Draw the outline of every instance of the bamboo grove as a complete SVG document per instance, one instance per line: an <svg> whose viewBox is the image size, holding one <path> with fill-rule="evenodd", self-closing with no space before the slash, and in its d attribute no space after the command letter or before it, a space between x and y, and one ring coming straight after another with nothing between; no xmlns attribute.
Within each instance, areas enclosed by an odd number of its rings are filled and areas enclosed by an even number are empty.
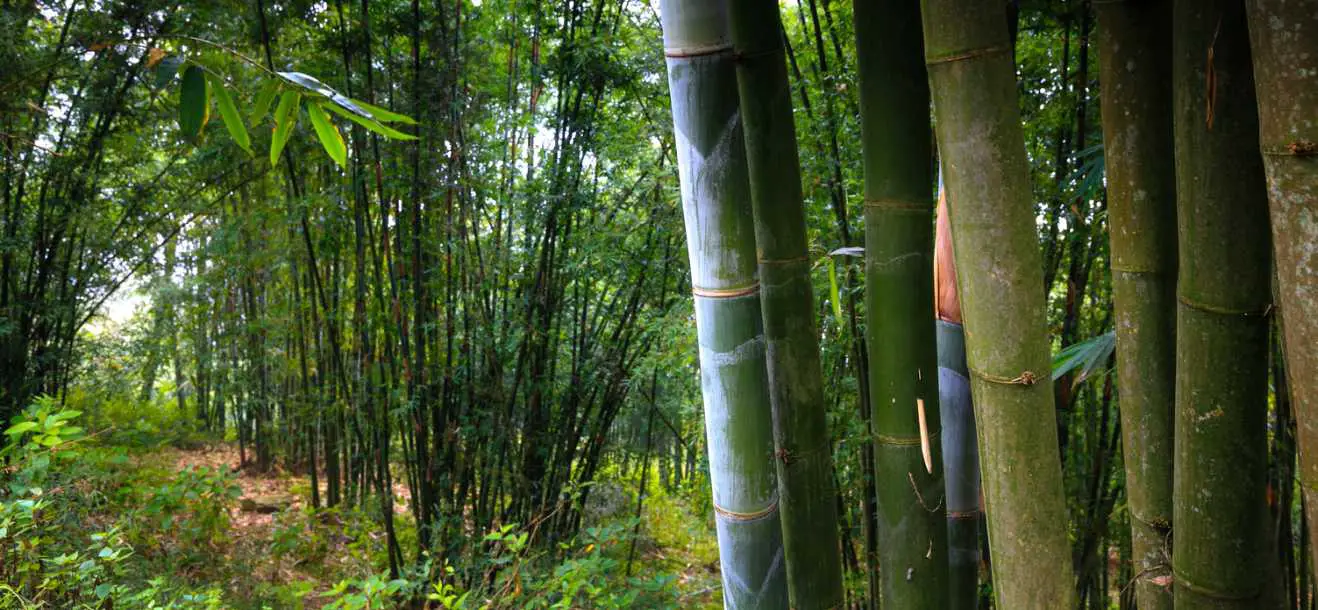
<svg viewBox="0 0 1318 610"><path fill-rule="evenodd" d="M487 533L518 523L548 558L592 523L592 506L619 484L641 516L651 475L689 504L719 548L720 603L729 608L1318 608L1315 423L1318 250L1318 2L1311 0L566 0L104 2L5 2L0 77L0 418L7 423L40 395L95 405L111 394L173 403L201 433L236 443L246 470L305 474L311 507L359 507L377 523L392 577L439 559L472 589L495 582L495 569L463 569L490 550ZM107 314L128 296L141 303L127 322Z"/></svg>

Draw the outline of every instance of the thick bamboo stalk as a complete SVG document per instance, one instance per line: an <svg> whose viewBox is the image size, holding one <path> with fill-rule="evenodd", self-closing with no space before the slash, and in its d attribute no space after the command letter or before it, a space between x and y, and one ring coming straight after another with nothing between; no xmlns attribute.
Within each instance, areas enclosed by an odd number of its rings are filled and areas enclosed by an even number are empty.
<svg viewBox="0 0 1318 610"><path fill-rule="evenodd" d="M1318 344L1318 150L1318 0L1249 0L1247 4L1260 119L1260 145L1267 179L1278 286L1285 359L1297 425L1301 489L1305 499L1310 539L1318 538L1318 488L1318 354L1313 347ZM1309 558L1313 565L1318 565L1318 553Z"/></svg>
<svg viewBox="0 0 1318 610"><path fill-rule="evenodd" d="M815 316L797 146L778 6L774 0L731 0L730 9L732 38L737 58L737 72L756 237L770 397L772 401L782 530L791 606L799 610L839 607L843 600L837 507Z"/></svg>
<svg viewBox="0 0 1318 610"><path fill-rule="evenodd" d="M787 598L774 452L752 211L736 80L736 70L725 3L700 0L664 0L660 6L695 306L711 478L719 542L725 608L786 608Z"/></svg>
<svg viewBox="0 0 1318 610"><path fill-rule="evenodd" d="M1108 210L1117 346L1116 354L1120 385L1123 446L1136 578L1135 595L1141 610L1171 610L1172 593L1164 578L1170 574L1170 545L1172 509L1175 368L1176 210L1175 169L1173 158L1171 20L1172 0L1098 3L1100 72L1105 94L1101 95L1108 190Z"/></svg>
<svg viewBox="0 0 1318 610"><path fill-rule="evenodd" d="M1050 356L1041 290L1042 264L1038 245L1004 4L991 0L922 0L926 57L932 88L938 139L947 192L976 421L997 606L1002 608L1050 610L1073 607L1074 593L1053 400L1049 379Z"/></svg>
<svg viewBox="0 0 1318 610"><path fill-rule="evenodd" d="M948 562L933 298L933 185L928 82L922 56L918 0L858 0L855 11L865 185L867 341L876 476L880 593L883 604L896 609L948 608Z"/></svg>
<svg viewBox="0 0 1318 610"><path fill-rule="evenodd" d="M1263 170L1257 150L1258 126L1243 0L1175 0L1173 94L1179 239L1176 388L1173 566L1176 610L1271 607L1268 581L1272 538L1265 500L1267 449L1266 443L1270 238Z"/></svg>

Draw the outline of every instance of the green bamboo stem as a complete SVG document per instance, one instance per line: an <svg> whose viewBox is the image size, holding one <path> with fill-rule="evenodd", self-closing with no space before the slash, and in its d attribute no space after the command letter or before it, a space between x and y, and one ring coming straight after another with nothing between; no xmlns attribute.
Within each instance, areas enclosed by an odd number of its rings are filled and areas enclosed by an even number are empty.
<svg viewBox="0 0 1318 610"><path fill-rule="evenodd" d="M729 35L726 4L701 0L664 0L660 6L695 306L711 478L719 543L725 608L786 608L787 598L770 407L753 222L737 88L735 58Z"/></svg>
<svg viewBox="0 0 1318 610"><path fill-rule="evenodd" d="M1173 95L1179 240L1176 389L1173 566L1176 610L1273 608L1269 586L1272 535L1265 500L1267 445L1266 441L1270 240L1262 164L1255 147L1259 132L1243 0L1176 0L1174 10Z"/></svg>
<svg viewBox="0 0 1318 610"><path fill-rule="evenodd" d="M922 0L926 55L932 89L939 147L946 185L977 430L997 607L1048 610L1074 606L1073 580L1053 400L1049 379L1050 359L1042 295L1042 263L1034 228L1035 222L1004 3L988 0Z"/></svg>
<svg viewBox="0 0 1318 610"><path fill-rule="evenodd" d="M1267 179L1278 286L1286 367L1297 423L1300 486L1304 496L1310 540L1318 539L1318 452L1318 354L1313 347L1318 344L1318 226L1318 116L1318 1L1248 0L1247 5L1260 118L1260 143ZM1318 565L1318 545L1310 545L1310 565Z"/></svg>
<svg viewBox="0 0 1318 610"><path fill-rule="evenodd" d="M867 344L869 357L870 405L874 430L881 600L885 606L907 609L946 609L948 605L948 563L933 297L933 187L928 81L922 58L918 0L859 1L854 3L865 184Z"/></svg>
<svg viewBox="0 0 1318 610"><path fill-rule="evenodd" d="M1141 610L1172 610L1172 589L1163 583L1170 572L1170 548L1172 517L1176 310L1176 211L1175 168L1173 158L1171 20L1172 0L1154 0L1150 2L1112 2L1097 5L1102 110L1108 190L1108 213L1117 344L1116 357L1120 382L1123 446L1136 578L1134 593Z"/></svg>
<svg viewBox="0 0 1318 610"><path fill-rule="evenodd" d="M769 384L776 447L780 513L791 607L802 610L840 607L843 602L842 575L837 508L812 289L797 146L778 6L774 0L731 0L730 7L732 41L738 58L736 69L754 215Z"/></svg>

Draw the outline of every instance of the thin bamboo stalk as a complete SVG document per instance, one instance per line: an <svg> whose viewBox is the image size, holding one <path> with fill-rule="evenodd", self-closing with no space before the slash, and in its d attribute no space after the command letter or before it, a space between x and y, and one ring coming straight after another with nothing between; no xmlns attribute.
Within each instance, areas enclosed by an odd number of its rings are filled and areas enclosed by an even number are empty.
<svg viewBox="0 0 1318 610"><path fill-rule="evenodd" d="M1106 94L1101 96L1108 189L1108 212L1117 343L1116 355L1120 382L1124 460L1136 574L1134 593L1141 610L1171 610L1172 589L1161 583L1169 573L1172 506L1175 366L1176 200L1171 111L1171 0L1157 0L1144 3L1098 3L1100 75Z"/></svg>
<svg viewBox="0 0 1318 610"><path fill-rule="evenodd" d="M855 13L865 185L867 341L876 478L881 600L893 608L948 608L948 547L933 297L933 186L928 80L923 60L917 0L855 1Z"/></svg>
<svg viewBox="0 0 1318 610"><path fill-rule="evenodd" d="M797 146L778 6L773 0L731 0L730 7L732 41L738 58L736 65L754 217L770 397L772 404L783 540L791 605L795 609L834 608L842 604L842 573L835 488L815 315Z"/></svg>

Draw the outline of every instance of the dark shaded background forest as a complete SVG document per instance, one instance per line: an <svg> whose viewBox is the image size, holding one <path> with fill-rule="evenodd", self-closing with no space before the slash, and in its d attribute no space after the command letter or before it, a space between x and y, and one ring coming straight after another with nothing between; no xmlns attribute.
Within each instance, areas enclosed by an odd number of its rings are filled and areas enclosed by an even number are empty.
<svg viewBox="0 0 1318 610"><path fill-rule="evenodd" d="M717 577L706 553L665 547L677 538L708 547L713 539L694 326L659 19L655 6L626 0L130 2L6 1L0 22L0 422L35 421L56 454L0 500L0 607L68 607L114 596L121 608L173 603L180 607L363 607L409 596L442 607L469 606L610 607L718 604ZM1085 608L1133 607L1130 535L1112 364L1113 322L1095 26L1090 0L1022 0L1009 4L1017 76L1056 370L1054 390L1076 586ZM781 7L802 168L849 605L869 608L875 535L861 260L845 248L864 245L859 107L851 2L800 0ZM260 92L278 79L271 71L308 73L341 94L406 116L388 125L416 139L399 139L331 113L348 151L343 166L326 153L310 120L299 121L276 165L267 159L276 104ZM1280 391L1270 412L1269 501L1289 582L1308 588L1298 536L1292 413ZM292 477L301 517L287 516L267 545L241 551L227 533L238 498L230 465L249 476ZM181 61L219 80L250 129L252 155L236 142L217 113L193 140L179 133ZM296 566L342 552L358 559L306 578L263 572L259 588L219 558L283 557ZM176 471L172 446L194 452L202 445L237 452L230 463ZM117 525L97 516L109 511L130 515ZM172 527L193 538L160 539Z"/></svg>

